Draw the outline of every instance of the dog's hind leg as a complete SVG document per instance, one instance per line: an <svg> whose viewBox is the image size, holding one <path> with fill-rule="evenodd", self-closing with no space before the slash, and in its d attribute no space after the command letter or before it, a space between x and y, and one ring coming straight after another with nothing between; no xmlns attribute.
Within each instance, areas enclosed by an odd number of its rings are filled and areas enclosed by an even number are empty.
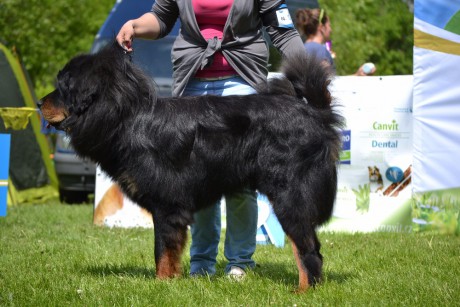
<svg viewBox="0 0 460 307"><path fill-rule="evenodd" d="M278 217L287 235L291 240L299 271L299 292L303 291L321 281L323 258L320 252L320 244L316 232L316 228L328 220L331 216L336 193L337 181L337 174L335 162L325 161L314 166L306 170L302 169L296 172L304 175L295 177L303 179L289 183L290 190L283 199L284 203L277 209L274 203L274 210ZM277 211L281 211L278 215Z"/></svg>
<svg viewBox="0 0 460 307"><path fill-rule="evenodd" d="M187 238L187 226L169 223L167 221L172 219L154 213L155 252L156 272L156 277L162 279L181 276L181 257Z"/></svg>
<svg viewBox="0 0 460 307"><path fill-rule="evenodd" d="M316 237L313 231L313 236L309 236L306 240L293 239L292 237L288 235L291 242L299 273L299 283L297 291L299 292L303 292L321 280L322 262L322 256L319 251L320 246L319 242ZM298 241L311 241L309 242L300 242Z"/></svg>
<svg viewBox="0 0 460 307"><path fill-rule="evenodd" d="M286 205L280 205L275 202L273 207L278 219L291 242L299 273L299 279L298 292L303 292L320 281L322 268L322 256L320 253L320 244L315 232L314 225L311 221L306 206L302 206L298 204L298 206L286 207ZM292 194L289 200L293 201Z"/></svg>

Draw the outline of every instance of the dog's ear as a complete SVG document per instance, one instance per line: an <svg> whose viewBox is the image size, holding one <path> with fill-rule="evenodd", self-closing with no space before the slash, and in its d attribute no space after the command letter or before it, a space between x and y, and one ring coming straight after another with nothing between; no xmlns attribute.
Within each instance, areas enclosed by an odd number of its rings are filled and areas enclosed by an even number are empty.
<svg viewBox="0 0 460 307"><path fill-rule="evenodd" d="M97 95L98 95L96 91L92 91L94 92L88 92L80 93L78 100L75 97L73 104L72 102L72 107L69 108L72 112L78 115L84 113L93 103L93 102L97 100Z"/></svg>
<svg viewBox="0 0 460 307"><path fill-rule="evenodd" d="M63 101L71 114L82 114L97 98L100 90L98 86L100 82L95 82L95 76L90 71L84 67L91 66L87 64L92 60L90 55L83 55L74 59L65 66L58 74L57 82L56 86L58 90L62 95Z"/></svg>
<svg viewBox="0 0 460 307"><path fill-rule="evenodd" d="M101 57L107 58L111 58L113 62L112 61L113 66L116 63L120 64L120 60L122 62L132 62L132 52L128 52L114 39L111 44L109 44L97 52L96 56Z"/></svg>
<svg viewBox="0 0 460 307"><path fill-rule="evenodd" d="M112 43L113 44L109 44L108 49L110 49L112 53L113 52L121 53L127 55L127 56L131 54L132 53L128 52L114 39Z"/></svg>

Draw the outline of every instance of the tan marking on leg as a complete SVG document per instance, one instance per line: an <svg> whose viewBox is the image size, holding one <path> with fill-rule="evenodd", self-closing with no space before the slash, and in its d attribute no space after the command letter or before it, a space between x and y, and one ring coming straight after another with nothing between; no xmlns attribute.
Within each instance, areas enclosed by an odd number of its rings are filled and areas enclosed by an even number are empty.
<svg viewBox="0 0 460 307"><path fill-rule="evenodd" d="M182 271L180 262L183 251L187 238L187 229L185 228L180 230L175 234L178 236L177 241L178 242L175 248L165 248L165 249L156 266L156 274L159 279L162 279L174 277L179 277Z"/></svg>
<svg viewBox="0 0 460 307"><path fill-rule="evenodd" d="M308 279L307 269L305 268L300 259L299 256L298 250L295 244L292 240L290 240L297 265L299 273L299 283L298 288L296 292L300 293L306 291L310 286Z"/></svg>
<svg viewBox="0 0 460 307"><path fill-rule="evenodd" d="M180 255L178 255L175 251L170 249L166 249L157 264L156 273L157 278L162 279L177 277L181 275L180 259Z"/></svg>

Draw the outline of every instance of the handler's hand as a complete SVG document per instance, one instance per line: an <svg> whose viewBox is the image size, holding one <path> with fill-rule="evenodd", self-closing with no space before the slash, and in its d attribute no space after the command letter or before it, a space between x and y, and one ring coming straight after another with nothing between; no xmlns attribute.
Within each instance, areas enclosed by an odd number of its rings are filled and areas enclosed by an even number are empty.
<svg viewBox="0 0 460 307"><path fill-rule="evenodd" d="M132 47L132 43L135 33L132 20L130 20L125 23L120 30L116 38L117 41L123 49L124 48L127 52L131 52L133 51Z"/></svg>
<svg viewBox="0 0 460 307"><path fill-rule="evenodd" d="M369 76L373 75L376 71L376 69L375 65L373 65L370 71L366 73L364 66L367 64L362 64L364 65L361 65L355 74L357 76Z"/></svg>

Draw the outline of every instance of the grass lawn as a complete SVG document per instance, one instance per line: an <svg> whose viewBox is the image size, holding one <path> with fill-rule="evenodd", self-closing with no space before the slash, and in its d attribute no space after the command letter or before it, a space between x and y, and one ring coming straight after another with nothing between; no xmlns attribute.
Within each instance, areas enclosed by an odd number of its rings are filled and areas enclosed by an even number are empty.
<svg viewBox="0 0 460 307"><path fill-rule="evenodd" d="M111 229L92 226L92 207L88 205L73 206L57 204L9 207L6 217L0 218L0 306L270 306L460 306L460 236L453 236L425 233L412 234L388 233L358 234L321 233L322 251L325 261L323 283L304 294L293 294L298 275L290 244L281 249L270 246L258 246L255 256L258 266L241 282L232 281L222 274L225 263L221 252L218 261L218 275L211 278L188 278L189 265L188 248L183 258L184 277L167 281L155 280L153 250L154 244L153 229Z"/></svg>

